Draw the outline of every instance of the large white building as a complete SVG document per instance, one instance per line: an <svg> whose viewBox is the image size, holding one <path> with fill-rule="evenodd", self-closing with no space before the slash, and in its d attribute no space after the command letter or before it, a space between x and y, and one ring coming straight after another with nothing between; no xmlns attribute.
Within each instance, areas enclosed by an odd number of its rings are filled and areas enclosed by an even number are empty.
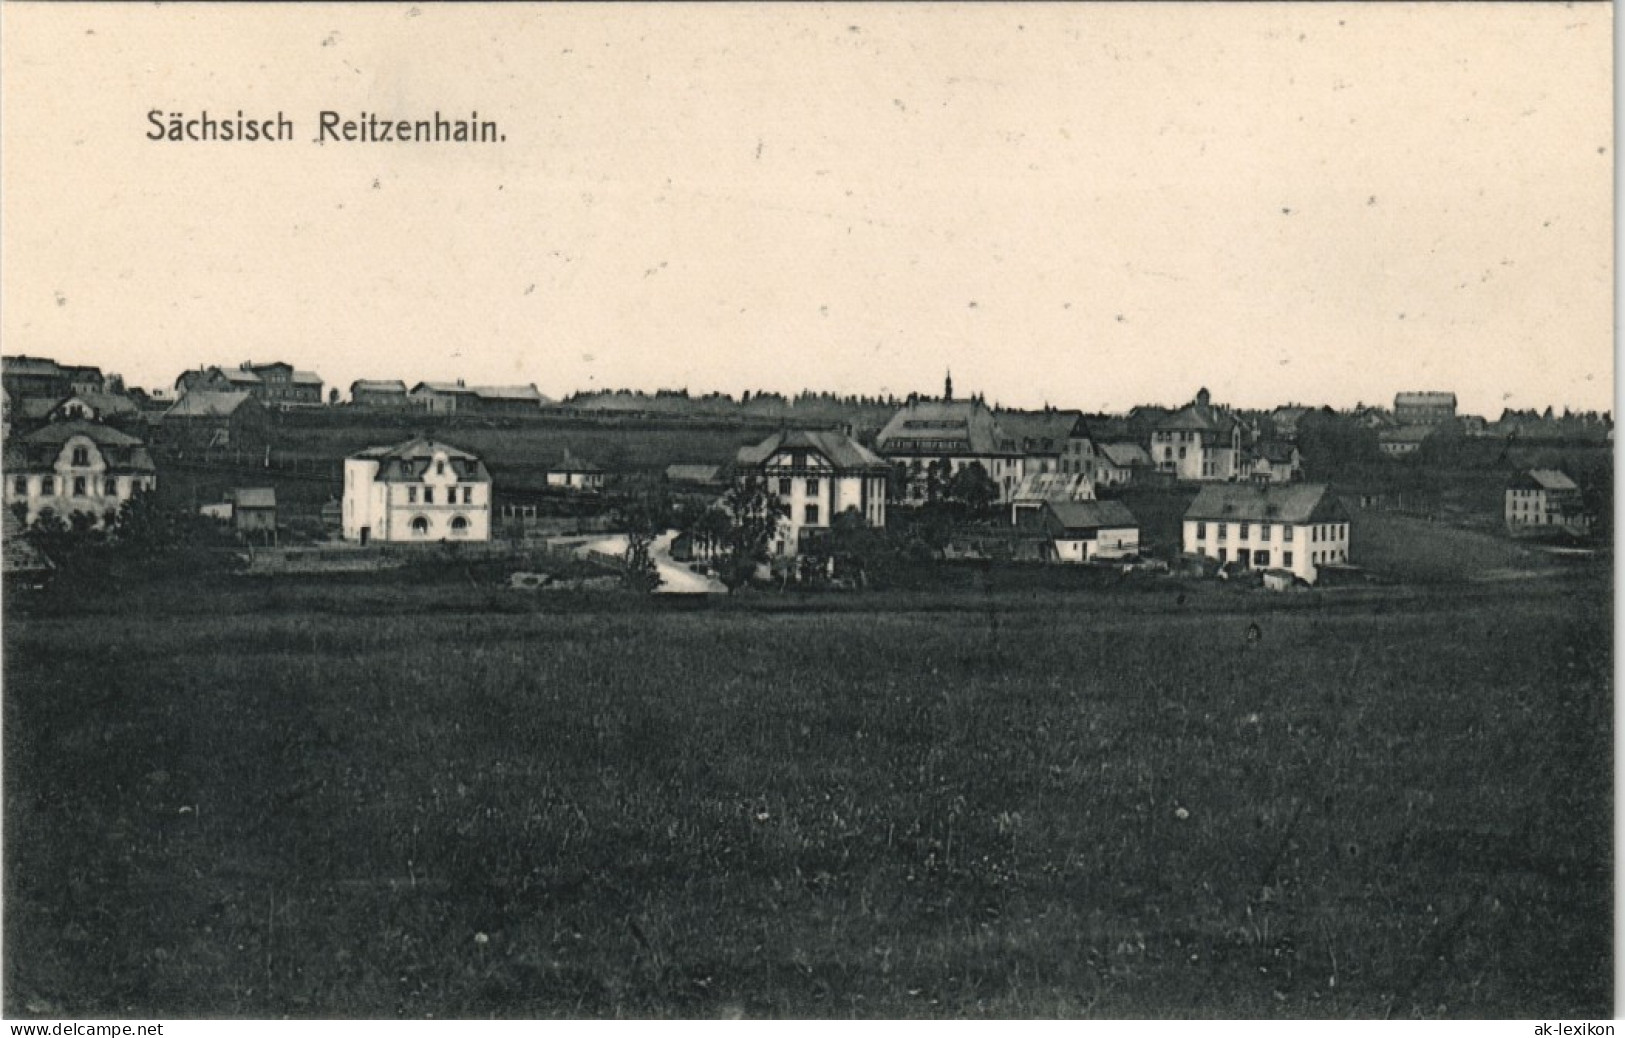
<svg viewBox="0 0 1625 1038"><path fill-rule="evenodd" d="M1203 487L1184 515L1182 545L1184 553L1203 555L1223 563L1237 562L1249 568L1286 570L1312 584L1317 581L1322 565L1349 563L1349 513L1324 484L1266 485L1230 484Z"/></svg>
<svg viewBox="0 0 1625 1038"><path fill-rule="evenodd" d="M4 454L4 503L9 511L20 505L25 507L24 524L33 524L46 509L69 523L75 514L85 515L100 526L137 492L156 488L156 471L148 451L139 439L107 426L79 420L52 423L36 431L8 442Z"/></svg>
<svg viewBox="0 0 1625 1038"><path fill-rule="evenodd" d="M469 452L422 437L395 446L370 448L345 459L342 516L343 538L365 544L375 541L390 542L486 541L490 540L491 478L482 461Z"/></svg>
<svg viewBox="0 0 1625 1038"><path fill-rule="evenodd" d="M737 455L736 476L754 476L763 480L769 493L776 495L788 510L771 550L776 555L797 555L808 538L828 529L837 515L853 508L870 527L884 527L886 518L886 495L889 467L884 460L842 432L790 430L776 434L757 446L740 448Z"/></svg>
<svg viewBox="0 0 1625 1038"><path fill-rule="evenodd" d="M1583 514L1581 490L1566 473L1551 469L1534 469L1522 474L1509 485L1505 493L1505 521L1510 531L1519 532L1556 527L1583 533L1588 524Z"/></svg>

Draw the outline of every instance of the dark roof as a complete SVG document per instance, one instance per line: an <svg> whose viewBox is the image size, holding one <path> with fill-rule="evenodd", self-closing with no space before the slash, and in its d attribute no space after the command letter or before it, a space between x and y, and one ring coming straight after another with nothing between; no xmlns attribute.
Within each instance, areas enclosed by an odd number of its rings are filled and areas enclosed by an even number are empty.
<svg viewBox="0 0 1625 1038"><path fill-rule="evenodd" d="M233 414L253 397L247 391L227 391L191 390L184 395L165 412L165 418L216 417L225 417Z"/></svg>
<svg viewBox="0 0 1625 1038"><path fill-rule="evenodd" d="M1273 465L1291 465L1295 448L1292 444L1280 441L1267 441L1256 445L1253 449L1255 456L1268 461Z"/></svg>
<svg viewBox="0 0 1625 1038"><path fill-rule="evenodd" d="M743 467L758 467L780 451L801 450L815 451L825 457L837 471L888 470L887 462L846 434L830 431L789 430L775 434L760 444L740 448L737 454L737 463Z"/></svg>
<svg viewBox="0 0 1625 1038"><path fill-rule="evenodd" d="M28 376L62 376L67 373L56 361L46 358L36 358L22 355L0 357L0 371L7 375Z"/></svg>
<svg viewBox="0 0 1625 1038"><path fill-rule="evenodd" d="M1347 512L1325 484L1268 485L1264 484L1211 484L1203 487L1185 513L1185 520L1208 520L1294 523L1347 521Z"/></svg>
<svg viewBox="0 0 1625 1038"><path fill-rule="evenodd" d="M489 473L478 457L459 448L423 437L417 437L396 445L370 448L350 455L352 459L376 460L380 463L373 479L386 482L415 482L419 480L436 454L443 452L451 462L461 480L473 482L490 481Z"/></svg>
<svg viewBox="0 0 1625 1038"><path fill-rule="evenodd" d="M8 471L51 472L67 441L77 436L88 438L94 443L110 473L152 474L155 470L150 454L140 440L112 427L81 420L71 420L50 424L25 436L13 439L5 448L3 464Z"/></svg>
<svg viewBox="0 0 1625 1038"><path fill-rule="evenodd" d="M1204 405L1193 403L1155 422L1154 429L1161 431L1197 431L1228 434L1236 423L1233 418L1209 405Z"/></svg>
<svg viewBox="0 0 1625 1038"><path fill-rule="evenodd" d="M323 380L318 374L309 371L295 370L291 376L291 382L295 384L314 385L319 386L323 384Z"/></svg>
<svg viewBox="0 0 1625 1038"><path fill-rule="evenodd" d="M571 452L565 450L558 463L550 466L548 472L598 474L606 472L602 467L586 459L572 456Z"/></svg>
<svg viewBox="0 0 1625 1038"><path fill-rule="evenodd" d="M1070 438L1087 438L1090 432L1081 411L1032 412L1006 411L995 414L995 420L1002 433L1026 454L1061 454L1065 449Z"/></svg>
<svg viewBox="0 0 1625 1038"><path fill-rule="evenodd" d="M1080 530L1125 527L1137 527L1137 521L1123 502L1117 500L1067 501L1048 500L1044 506L1062 528L1069 530Z"/></svg>
<svg viewBox="0 0 1625 1038"><path fill-rule="evenodd" d="M1401 392L1396 394L1395 401L1396 408L1400 406L1447 406L1454 408L1457 403L1456 395L1452 392L1447 392L1425 391L1427 392Z"/></svg>
<svg viewBox="0 0 1625 1038"><path fill-rule="evenodd" d="M350 387L352 394L358 391L399 393L403 394L407 392L407 388L403 380L371 380L361 379L352 383Z"/></svg>
<svg viewBox="0 0 1625 1038"><path fill-rule="evenodd" d="M274 509L276 505L276 496L274 488L239 488L232 492L233 504L238 508L269 508Z"/></svg>
<svg viewBox="0 0 1625 1038"><path fill-rule="evenodd" d="M1119 467L1131 467L1136 465L1149 466L1153 464L1151 457L1145 448L1137 443L1127 442L1108 443L1096 444L1096 450L1112 464Z"/></svg>
<svg viewBox="0 0 1625 1038"><path fill-rule="evenodd" d="M62 407L75 400L82 401L99 416L132 414L138 411L137 404L126 395L95 392L82 392L65 398L53 407L53 411Z"/></svg>
<svg viewBox="0 0 1625 1038"><path fill-rule="evenodd" d="M665 480L672 482L695 483L707 484L721 482L721 466L696 464L671 464L665 470Z"/></svg>

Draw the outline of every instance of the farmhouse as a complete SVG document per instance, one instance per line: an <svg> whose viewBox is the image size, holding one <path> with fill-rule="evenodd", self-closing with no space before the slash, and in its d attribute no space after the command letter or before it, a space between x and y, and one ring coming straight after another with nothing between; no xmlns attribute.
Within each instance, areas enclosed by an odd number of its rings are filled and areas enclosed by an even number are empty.
<svg viewBox="0 0 1625 1038"><path fill-rule="evenodd" d="M47 397L54 401L72 393L72 382L69 372L52 359L17 355L0 358L0 383L14 402L31 397Z"/></svg>
<svg viewBox="0 0 1625 1038"><path fill-rule="evenodd" d="M251 394L245 391L223 392L199 389L188 391L164 413L160 425L165 442L186 446L243 449L253 449L263 444L268 436L270 419L263 405Z"/></svg>
<svg viewBox="0 0 1625 1038"><path fill-rule="evenodd" d="M735 474L740 478L754 476L763 480L769 493L776 494L788 510L772 549L776 555L797 555L805 541L830 527L835 516L854 509L871 528L885 526L888 463L847 435L830 431L790 430L776 434L758 445L739 449Z"/></svg>
<svg viewBox="0 0 1625 1038"><path fill-rule="evenodd" d="M1243 434L1241 423L1224 410L1211 405L1208 391L1204 387L1198 393L1195 401L1154 424L1151 439L1151 455L1159 471L1171 473L1178 479L1189 481L1231 481L1240 477Z"/></svg>
<svg viewBox="0 0 1625 1038"><path fill-rule="evenodd" d="M1526 532L1536 530L1563 529L1582 534L1588 526L1583 512L1581 492L1577 484L1563 472L1550 469L1534 469L1521 474L1507 488L1505 494L1505 522L1511 532Z"/></svg>
<svg viewBox="0 0 1625 1038"><path fill-rule="evenodd" d="M479 457L453 446L419 437L391 447L370 448L346 458L344 467L343 538L363 544L373 542L489 541L490 537L491 477Z"/></svg>
<svg viewBox="0 0 1625 1038"><path fill-rule="evenodd" d="M1048 500L1043 505L1042 522L1052 541L1055 560L1064 563L1083 563L1103 559L1119 559L1139 554L1139 526L1129 509L1120 501Z"/></svg>
<svg viewBox="0 0 1625 1038"><path fill-rule="evenodd" d="M1096 479L1099 484L1108 486L1125 485L1139 482L1142 474L1155 468L1150 455L1144 447L1137 443L1127 442L1114 442L1096 444Z"/></svg>
<svg viewBox="0 0 1625 1038"><path fill-rule="evenodd" d="M351 403L356 406L405 408L409 403L407 386L400 380L363 380L354 381L350 386Z"/></svg>
<svg viewBox="0 0 1625 1038"><path fill-rule="evenodd" d="M533 414L550 401L532 384L521 386L468 386L460 379L454 382L419 382L408 394L411 405L436 414L470 413L488 415Z"/></svg>
<svg viewBox="0 0 1625 1038"><path fill-rule="evenodd" d="M603 489L606 477L605 470L591 461L574 457L569 450L565 449L559 461L548 467L545 477L546 485L573 490L595 491Z"/></svg>
<svg viewBox="0 0 1625 1038"><path fill-rule="evenodd" d="M1203 487L1184 515L1182 545L1184 553L1204 555L1222 564L1235 561L1251 569L1282 569L1312 584L1317 579L1319 566L1349 561L1349 515L1325 484L1263 485L1236 484Z"/></svg>
<svg viewBox="0 0 1625 1038"><path fill-rule="evenodd" d="M156 471L148 451L139 439L107 426L76 420L53 423L7 444L4 454L4 500L8 510L23 506L25 523L31 525L47 510L67 521L79 513L100 526L138 491L152 490L156 484Z"/></svg>
<svg viewBox="0 0 1625 1038"><path fill-rule="evenodd" d="M1402 392L1395 394L1394 419L1401 425L1417 424L1432 425L1451 421L1456 417L1457 399L1453 392Z"/></svg>
<svg viewBox="0 0 1625 1038"><path fill-rule="evenodd" d="M935 465L938 479L945 483L955 473L973 464L980 464L998 488L1000 502L1007 502L1024 472L1024 454L1019 444L1004 433L991 410L981 400L913 400L889 419L876 438L876 451L889 462L903 466L909 500L918 502L927 499L927 487Z"/></svg>

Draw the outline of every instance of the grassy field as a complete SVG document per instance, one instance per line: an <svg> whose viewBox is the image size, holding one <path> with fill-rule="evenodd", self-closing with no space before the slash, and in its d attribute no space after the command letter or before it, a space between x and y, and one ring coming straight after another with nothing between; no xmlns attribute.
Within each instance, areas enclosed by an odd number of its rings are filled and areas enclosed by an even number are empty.
<svg viewBox="0 0 1625 1038"><path fill-rule="evenodd" d="M5 612L5 1008L8 1016L1133 1017L1599 1017L1612 1015L1612 634L1606 580L1574 575L1507 586L1417 587L1265 597L1202 586L1183 597L1142 591L749 597L704 605L588 595L522 596L454 582L186 582L109 591L79 602L9 595Z"/></svg>

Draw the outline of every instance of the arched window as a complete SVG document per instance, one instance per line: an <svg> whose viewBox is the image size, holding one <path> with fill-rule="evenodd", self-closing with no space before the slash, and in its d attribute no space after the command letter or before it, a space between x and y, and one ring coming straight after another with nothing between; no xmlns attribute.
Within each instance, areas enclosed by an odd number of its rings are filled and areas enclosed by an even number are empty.
<svg viewBox="0 0 1625 1038"><path fill-rule="evenodd" d="M451 532L455 535L467 535L469 528L469 523L466 517L459 515L453 518L451 522Z"/></svg>
<svg viewBox="0 0 1625 1038"><path fill-rule="evenodd" d="M426 517L422 516L417 516L411 522L410 527L413 534L419 536L426 536L429 529L429 523Z"/></svg>
<svg viewBox="0 0 1625 1038"><path fill-rule="evenodd" d="M88 447L82 446L76 446L73 450L71 463L75 466L81 467L89 465Z"/></svg>

